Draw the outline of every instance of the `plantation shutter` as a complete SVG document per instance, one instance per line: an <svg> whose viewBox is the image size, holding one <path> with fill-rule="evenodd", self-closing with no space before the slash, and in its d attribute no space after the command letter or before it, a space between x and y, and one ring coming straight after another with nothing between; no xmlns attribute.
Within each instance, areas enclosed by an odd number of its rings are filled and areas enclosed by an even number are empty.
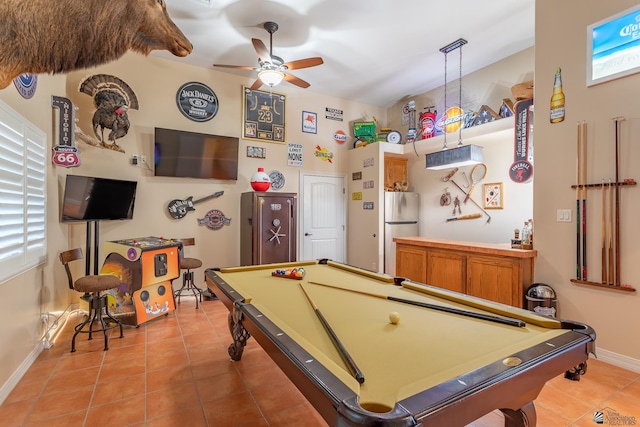
<svg viewBox="0 0 640 427"><path fill-rule="evenodd" d="M10 108L7 104L0 101L0 283L25 271L45 261L46 256L46 134Z"/></svg>

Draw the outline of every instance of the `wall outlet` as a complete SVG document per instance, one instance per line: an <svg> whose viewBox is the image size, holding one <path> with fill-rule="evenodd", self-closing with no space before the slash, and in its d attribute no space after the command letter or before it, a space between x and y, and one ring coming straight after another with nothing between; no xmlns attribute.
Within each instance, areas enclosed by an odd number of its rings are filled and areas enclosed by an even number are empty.
<svg viewBox="0 0 640 427"><path fill-rule="evenodd" d="M558 209L557 212L557 222L571 222L572 220L572 210L570 209Z"/></svg>

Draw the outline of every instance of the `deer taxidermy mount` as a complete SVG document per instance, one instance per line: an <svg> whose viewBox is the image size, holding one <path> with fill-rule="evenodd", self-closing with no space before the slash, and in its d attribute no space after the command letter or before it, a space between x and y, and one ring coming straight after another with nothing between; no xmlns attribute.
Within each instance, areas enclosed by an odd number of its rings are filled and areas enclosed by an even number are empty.
<svg viewBox="0 0 640 427"><path fill-rule="evenodd" d="M153 50L167 50L177 57L187 56L192 50L192 44L169 17L163 0L0 0L0 83L0 90L6 87L20 74L62 73L92 67L116 60L130 50L147 55Z"/></svg>

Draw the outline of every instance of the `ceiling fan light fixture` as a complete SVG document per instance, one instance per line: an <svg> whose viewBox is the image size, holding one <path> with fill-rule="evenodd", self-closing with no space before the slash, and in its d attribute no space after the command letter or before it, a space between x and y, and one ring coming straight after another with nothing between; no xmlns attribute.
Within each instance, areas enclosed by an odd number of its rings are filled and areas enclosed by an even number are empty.
<svg viewBox="0 0 640 427"><path fill-rule="evenodd" d="M263 70L258 73L258 75L261 81L265 84L271 87L278 85L282 81L284 77L284 73L276 70Z"/></svg>

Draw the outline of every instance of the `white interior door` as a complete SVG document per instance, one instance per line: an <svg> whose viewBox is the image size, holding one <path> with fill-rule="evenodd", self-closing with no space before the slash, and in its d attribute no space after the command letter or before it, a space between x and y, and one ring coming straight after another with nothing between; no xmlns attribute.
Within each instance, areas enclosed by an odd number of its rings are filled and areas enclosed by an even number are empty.
<svg viewBox="0 0 640 427"><path fill-rule="evenodd" d="M346 243L346 224L345 179L344 175L324 175L301 172L301 191L299 202L301 210L299 228L300 249L299 260L312 260L326 258L338 262L345 263Z"/></svg>

